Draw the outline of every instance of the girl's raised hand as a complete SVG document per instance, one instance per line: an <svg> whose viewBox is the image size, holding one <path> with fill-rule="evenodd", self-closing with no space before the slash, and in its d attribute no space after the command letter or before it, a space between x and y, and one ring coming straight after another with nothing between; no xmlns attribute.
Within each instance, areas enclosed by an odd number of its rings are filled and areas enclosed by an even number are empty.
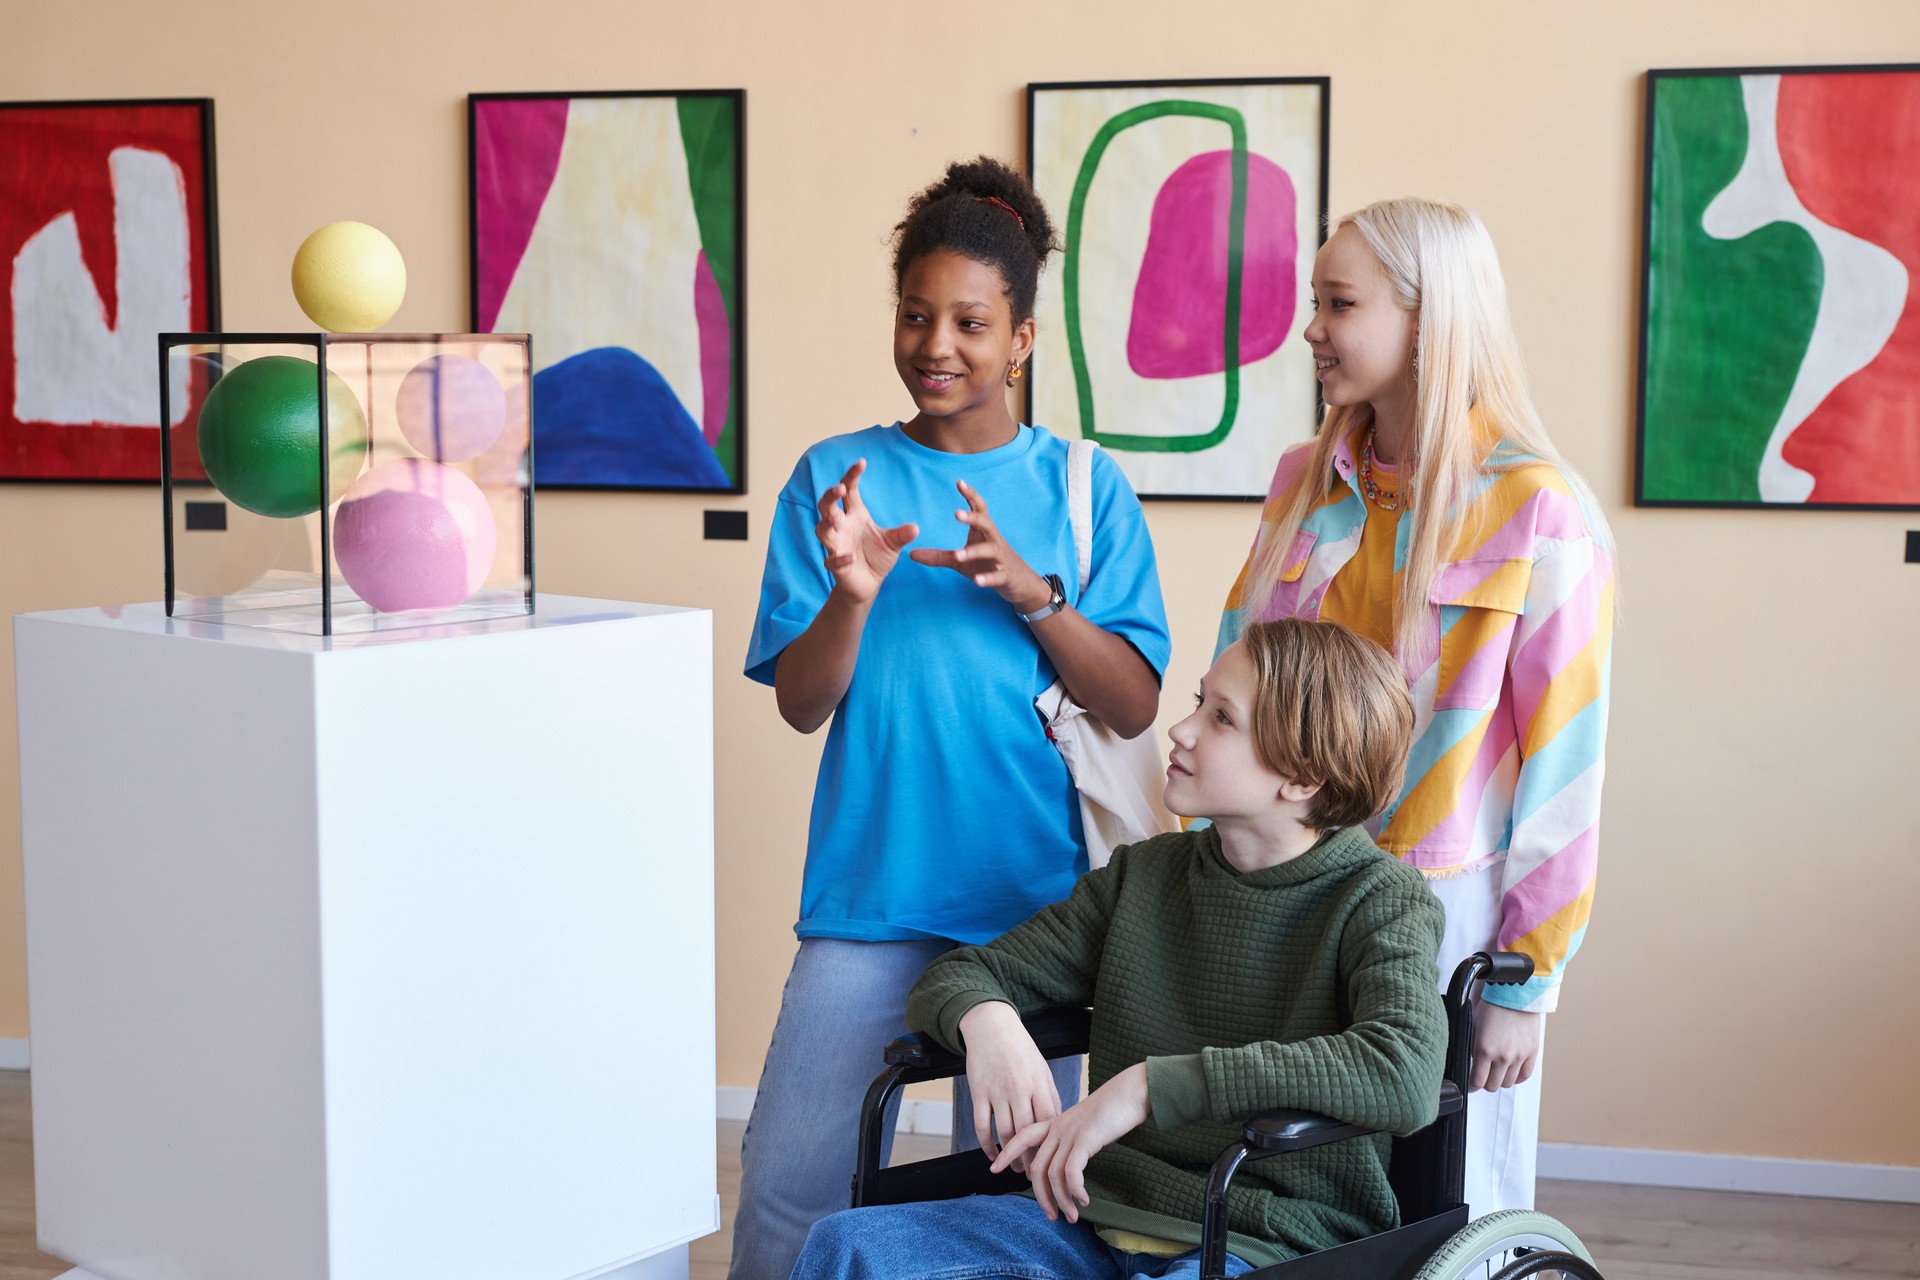
<svg viewBox="0 0 1920 1280"><path fill-rule="evenodd" d="M889 528L878 527L859 495L858 482L867 465L864 457L850 467L840 482L828 489L817 504L821 517L815 532L823 547L826 567L834 576L837 588L858 603L871 603L902 549L918 535L918 525L909 523Z"/></svg>
<svg viewBox="0 0 1920 1280"><path fill-rule="evenodd" d="M984 498L963 479L956 486L967 504L967 509L956 513L956 519L969 528L965 546L956 550L917 549L910 554L916 562L930 566L951 568L967 577L977 586L993 589L1017 609L1030 613L1044 606L1051 597L1051 588L1007 543L990 516Z"/></svg>

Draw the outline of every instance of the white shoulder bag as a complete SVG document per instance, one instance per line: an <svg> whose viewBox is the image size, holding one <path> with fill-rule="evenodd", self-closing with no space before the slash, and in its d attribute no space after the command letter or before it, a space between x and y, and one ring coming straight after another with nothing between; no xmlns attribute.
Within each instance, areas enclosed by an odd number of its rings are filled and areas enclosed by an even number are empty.
<svg viewBox="0 0 1920 1280"><path fill-rule="evenodd" d="M1070 696L1063 682L1056 680L1034 702L1078 789L1084 836L1091 867L1104 867L1114 849L1178 827L1161 802L1165 780L1164 767L1152 727L1132 739L1124 739ZM1092 459L1096 443L1078 438L1068 443L1068 507L1076 555L1079 592L1083 596L1090 577L1092 554Z"/></svg>

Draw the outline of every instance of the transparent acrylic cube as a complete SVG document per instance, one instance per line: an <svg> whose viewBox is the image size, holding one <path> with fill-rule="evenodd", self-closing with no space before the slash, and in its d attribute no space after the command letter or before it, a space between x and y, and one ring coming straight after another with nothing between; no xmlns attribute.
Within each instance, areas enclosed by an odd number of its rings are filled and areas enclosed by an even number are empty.
<svg viewBox="0 0 1920 1280"><path fill-rule="evenodd" d="M348 634L528 614L534 609L530 339L516 334L171 333L159 335L161 422L170 422L173 398L185 396L189 406L179 426L162 431L166 608L172 618L318 635Z"/></svg>

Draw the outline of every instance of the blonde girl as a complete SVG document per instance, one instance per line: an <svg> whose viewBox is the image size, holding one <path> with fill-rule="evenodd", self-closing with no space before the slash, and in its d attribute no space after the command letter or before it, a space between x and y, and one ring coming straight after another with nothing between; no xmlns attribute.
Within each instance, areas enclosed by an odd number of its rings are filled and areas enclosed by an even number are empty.
<svg viewBox="0 0 1920 1280"><path fill-rule="evenodd" d="M1441 974L1470 952L1498 947L1532 955L1536 974L1525 986L1488 988L1477 1011L1467 1193L1475 1213L1531 1206L1545 1015L1556 1007L1567 964L1586 930L1593 890L1608 700L1614 576L1614 543L1590 491L1547 440L1526 386L1494 246L1482 222L1459 206L1408 197L1374 204L1340 219L1314 262L1314 318L1306 329L1327 409L1319 435L1281 457L1251 553L1228 599L1219 639L1222 650L1252 621L1290 616L1338 621L1393 650L1407 673L1418 715L1403 792L1377 821L1380 847L1423 871L1448 912Z"/></svg>

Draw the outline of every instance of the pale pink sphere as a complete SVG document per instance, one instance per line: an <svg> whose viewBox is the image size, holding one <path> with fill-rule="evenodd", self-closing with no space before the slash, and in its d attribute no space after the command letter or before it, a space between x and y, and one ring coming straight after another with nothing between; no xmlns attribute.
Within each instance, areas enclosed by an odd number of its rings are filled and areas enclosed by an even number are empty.
<svg viewBox="0 0 1920 1280"><path fill-rule="evenodd" d="M483 584L494 559L497 537L494 517L483 493L467 476L452 468L419 459L398 459L374 467L350 486L334 518L333 554L343 576L363 601L385 612L449 608L465 601Z"/></svg>
<svg viewBox="0 0 1920 1280"><path fill-rule="evenodd" d="M397 395L396 414L400 430L412 447L430 459L445 462L466 461L486 451L499 438L506 420L506 393L497 378L480 361L457 354L440 354L419 362L403 379Z"/></svg>

